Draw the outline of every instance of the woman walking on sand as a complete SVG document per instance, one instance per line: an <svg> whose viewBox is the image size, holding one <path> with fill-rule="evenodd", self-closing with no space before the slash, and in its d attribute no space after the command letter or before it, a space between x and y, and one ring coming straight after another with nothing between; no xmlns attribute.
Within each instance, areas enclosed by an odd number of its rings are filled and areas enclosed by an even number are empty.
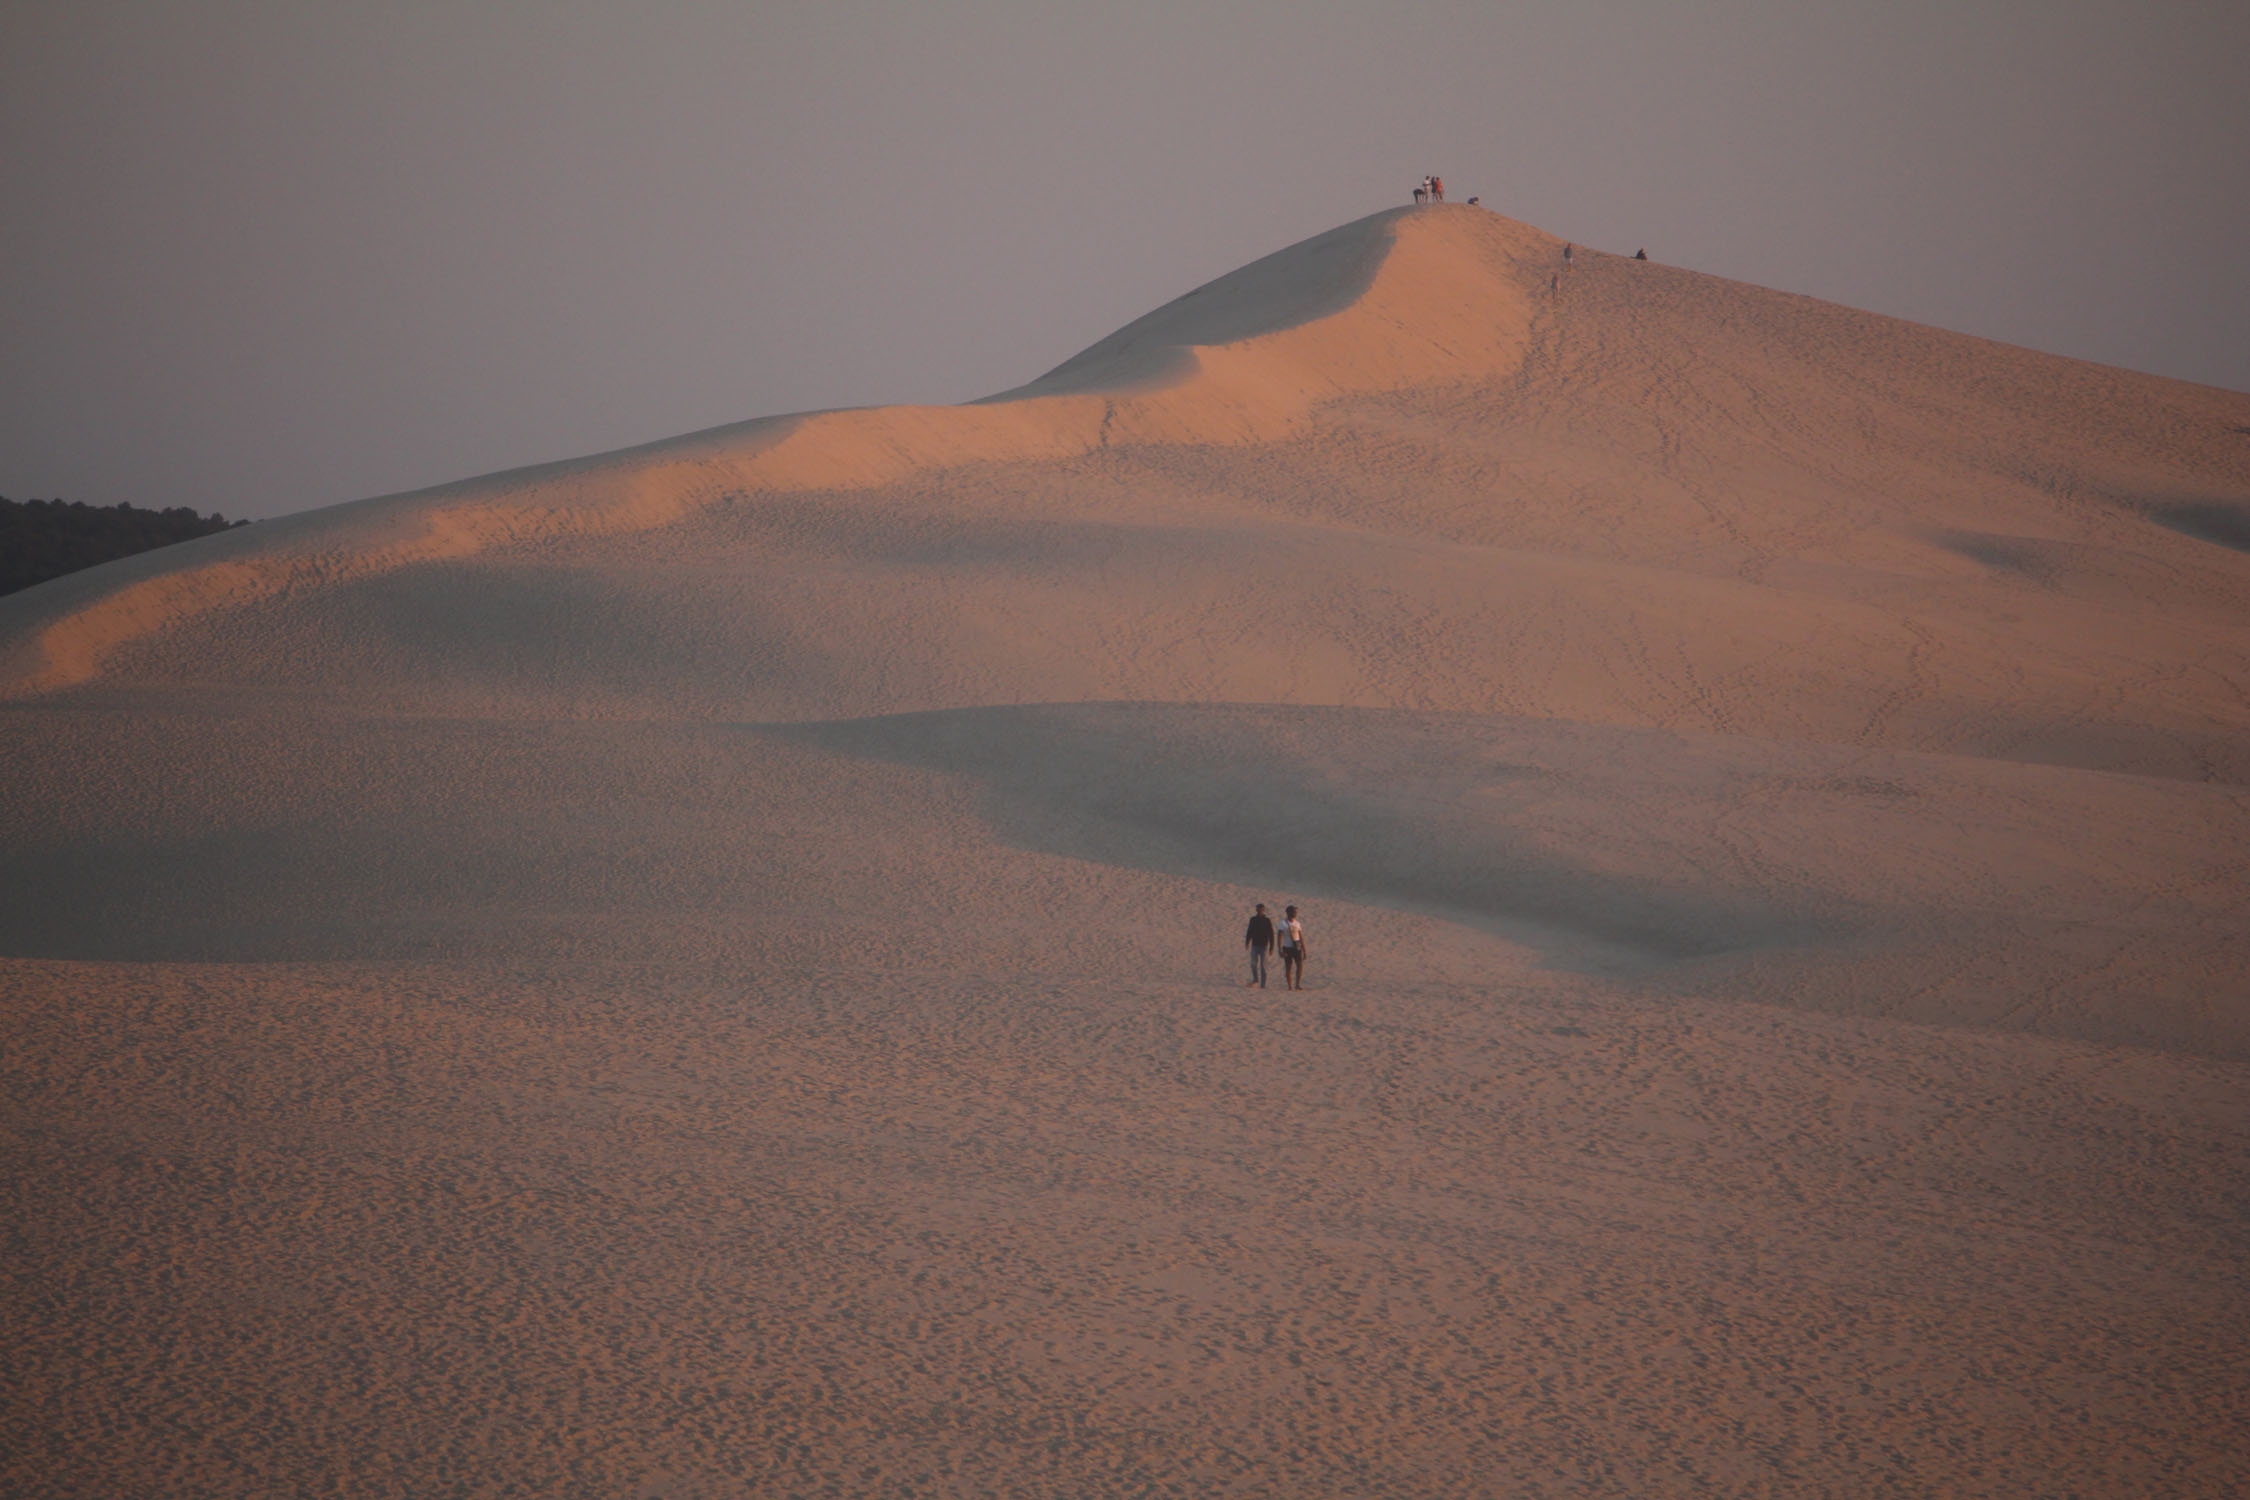
<svg viewBox="0 0 2250 1500"><path fill-rule="evenodd" d="M1294 990L1303 989L1303 968L1306 949L1303 925L1298 915L1298 908L1292 905L1285 907L1285 915L1278 934L1284 967L1285 987Z"/></svg>

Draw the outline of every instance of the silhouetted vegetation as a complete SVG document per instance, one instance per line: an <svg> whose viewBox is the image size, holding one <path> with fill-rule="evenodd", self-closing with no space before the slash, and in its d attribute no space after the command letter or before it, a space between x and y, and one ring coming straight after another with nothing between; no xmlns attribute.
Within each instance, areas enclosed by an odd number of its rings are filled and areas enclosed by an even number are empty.
<svg viewBox="0 0 2250 1500"><path fill-rule="evenodd" d="M96 564L249 523L244 521L229 522L218 512L205 517L186 507L153 510L122 504L102 508L58 500L13 501L0 496L0 595Z"/></svg>

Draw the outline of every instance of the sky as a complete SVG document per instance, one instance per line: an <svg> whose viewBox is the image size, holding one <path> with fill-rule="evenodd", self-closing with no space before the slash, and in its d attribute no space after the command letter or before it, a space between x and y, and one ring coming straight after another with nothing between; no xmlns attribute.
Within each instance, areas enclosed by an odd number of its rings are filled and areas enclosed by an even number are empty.
<svg viewBox="0 0 2250 1500"><path fill-rule="evenodd" d="M1404 201L1421 174L1568 239L2002 340L2245 391L2250 381L2250 5L2237 0L1885 0L1885 4L1244 0L1231 2L582 0L0 0L0 494L273 515L637 443L753 416L847 405L963 401L1025 382L1170 297L1295 240Z"/></svg>

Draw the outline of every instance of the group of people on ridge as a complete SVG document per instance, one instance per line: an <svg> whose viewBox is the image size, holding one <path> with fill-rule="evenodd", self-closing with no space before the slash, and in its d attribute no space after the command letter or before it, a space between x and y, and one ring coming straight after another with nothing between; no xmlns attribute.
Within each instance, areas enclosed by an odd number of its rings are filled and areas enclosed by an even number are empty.
<svg viewBox="0 0 2250 1500"><path fill-rule="evenodd" d="M1444 201L1444 188L1441 178L1433 174L1424 177L1414 190L1413 197L1416 203Z"/></svg>
<svg viewBox="0 0 2250 1500"><path fill-rule="evenodd" d="M1306 947L1303 925L1296 906L1288 905L1279 926L1268 916L1265 904L1257 903L1247 926L1244 942L1250 958L1250 978L1245 984L1266 987L1268 956L1278 947L1284 966L1285 987L1293 990L1303 989L1303 970Z"/></svg>

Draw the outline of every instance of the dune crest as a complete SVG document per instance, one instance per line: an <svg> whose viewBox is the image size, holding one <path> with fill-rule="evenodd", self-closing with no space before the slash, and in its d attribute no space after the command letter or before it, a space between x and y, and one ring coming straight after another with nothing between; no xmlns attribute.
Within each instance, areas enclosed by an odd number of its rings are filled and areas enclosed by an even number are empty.
<svg viewBox="0 0 2250 1500"><path fill-rule="evenodd" d="M564 536L601 536L665 525L725 494L874 488L929 470L970 464L1062 460L1113 443L1248 444L1286 437L1321 400L1432 381L1496 376L1522 357L1531 312L1521 263L1547 238L1526 227L1463 210L1443 215L1376 214L1274 255L1146 317L1029 386L965 406L848 409L755 421L622 451L341 506L257 528L193 555L167 553L160 562L66 587L28 650L17 644L0 696L41 692L92 679L112 650L205 612L418 563L472 556L494 546Z"/></svg>

